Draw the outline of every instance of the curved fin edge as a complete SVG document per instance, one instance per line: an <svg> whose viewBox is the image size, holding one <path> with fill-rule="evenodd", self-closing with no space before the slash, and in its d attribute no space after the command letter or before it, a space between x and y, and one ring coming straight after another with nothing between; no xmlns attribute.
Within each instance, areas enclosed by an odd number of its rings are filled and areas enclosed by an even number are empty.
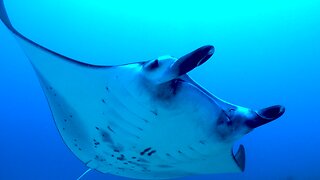
<svg viewBox="0 0 320 180"><path fill-rule="evenodd" d="M238 149L236 153L232 153L234 159L236 163L242 172L245 170L245 149L243 145L241 144Z"/></svg>

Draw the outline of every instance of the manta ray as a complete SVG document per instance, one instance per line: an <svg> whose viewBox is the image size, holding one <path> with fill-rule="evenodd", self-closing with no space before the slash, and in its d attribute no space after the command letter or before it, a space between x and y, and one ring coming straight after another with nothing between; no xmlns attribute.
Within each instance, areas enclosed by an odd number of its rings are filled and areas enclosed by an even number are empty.
<svg viewBox="0 0 320 180"><path fill-rule="evenodd" d="M235 142L255 128L270 122L280 117L286 109L280 105L276 105L256 110L232 104L222 100L209 92L193 80L187 73L206 62L214 53L214 47L210 45L203 46L179 58L164 56L151 60L111 66L100 66L84 63L62 55L38 44L24 36L13 27L6 13L3 1L0 2L0 18L5 25L16 37L31 63L36 73L48 101L55 123L64 142L74 155L80 159L89 168L105 173L137 179L165 179L200 174L238 172L245 171L245 149L243 145L239 146L236 151L232 151Z"/></svg>

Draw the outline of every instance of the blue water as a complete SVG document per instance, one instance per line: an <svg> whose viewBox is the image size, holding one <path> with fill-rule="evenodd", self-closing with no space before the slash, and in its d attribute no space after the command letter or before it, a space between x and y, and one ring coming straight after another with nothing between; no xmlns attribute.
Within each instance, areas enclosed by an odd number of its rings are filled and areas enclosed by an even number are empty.
<svg viewBox="0 0 320 180"><path fill-rule="evenodd" d="M246 169L244 173L232 174L206 175L181 178L188 179L320 179L320 137L319 133L320 121L319 115L320 67L320 2L313 0L280 1L230 1L226 2L210 1L171 2L127 1L112 4L95 0L89 2L68 0L62 1L48 1L32 0L28 1L12 0L6 4L13 23L21 33L40 44L67 56L89 63L112 65L152 59L165 54L170 54L178 57L202 45L211 44L216 47L216 52L210 60L190 73L191 76L207 89L219 97L233 103L252 108L260 108L275 104L283 104L286 108L286 112L280 119L258 128L244 137L238 142L245 145L247 156ZM31 65L11 33L0 22L0 139L0 179L75 179L87 169L69 150L64 144L57 131L44 95ZM83 179L126 179L93 171L86 175Z"/></svg>

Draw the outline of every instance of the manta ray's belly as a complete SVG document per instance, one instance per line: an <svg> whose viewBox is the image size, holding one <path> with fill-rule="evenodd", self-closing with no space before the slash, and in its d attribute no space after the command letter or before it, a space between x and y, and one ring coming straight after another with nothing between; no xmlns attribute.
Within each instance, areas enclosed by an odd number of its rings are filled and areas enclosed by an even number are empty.
<svg viewBox="0 0 320 180"><path fill-rule="evenodd" d="M230 150L231 145L220 146L214 134L214 122L221 112L217 105L199 91L187 83L180 84L179 92L170 98L162 99L156 96L149 90L136 85L136 79L124 79L118 73L114 72L101 85L91 79L82 78L81 84L87 84L86 89L80 89L77 93L69 91L78 87L72 87L56 90L44 80L45 87L57 127L66 144L76 156L90 167L105 173L117 174L134 178L166 178L182 176L197 173L207 173L215 171L201 166L204 161L205 165L210 157L226 149ZM68 86L78 86L76 82Z"/></svg>

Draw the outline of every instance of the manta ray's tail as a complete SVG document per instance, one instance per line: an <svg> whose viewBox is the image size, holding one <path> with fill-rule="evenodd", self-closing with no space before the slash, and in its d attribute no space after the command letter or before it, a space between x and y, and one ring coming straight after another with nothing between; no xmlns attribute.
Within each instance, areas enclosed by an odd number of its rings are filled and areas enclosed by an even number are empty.
<svg viewBox="0 0 320 180"><path fill-rule="evenodd" d="M82 177L86 175L86 174L92 170L91 168L88 168L84 173L77 178L77 180L81 180Z"/></svg>

